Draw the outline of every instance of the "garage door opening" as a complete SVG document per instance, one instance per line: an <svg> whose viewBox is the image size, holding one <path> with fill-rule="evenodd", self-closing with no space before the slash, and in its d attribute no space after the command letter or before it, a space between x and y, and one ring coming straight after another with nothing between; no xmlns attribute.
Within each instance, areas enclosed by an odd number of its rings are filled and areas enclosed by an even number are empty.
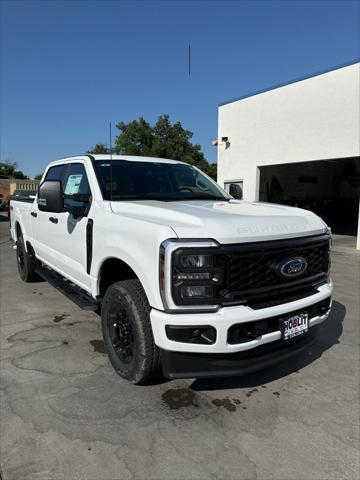
<svg viewBox="0 0 360 480"><path fill-rule="evenodd" d="M360 174L360 157L352 157L354 158L325 160L266 166L260 167L259 200L269 202L289 205L307 209L317 213L331 228L334 233L344 235L357 235L359 208Z"/></svg>

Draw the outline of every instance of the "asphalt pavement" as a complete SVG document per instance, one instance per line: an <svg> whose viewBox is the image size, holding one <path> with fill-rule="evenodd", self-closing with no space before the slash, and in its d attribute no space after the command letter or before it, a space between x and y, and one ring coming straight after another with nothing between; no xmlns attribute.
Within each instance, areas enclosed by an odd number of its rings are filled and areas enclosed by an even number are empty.
<svg viewBox="0 0 360 480"><path fill-rule="evenodd" d="M316 344L291 361L250 376L224 379L160 381L149 386L132 386L117 376L110 366L101 341L100 318L96 313L83 311L45 282L25 284L18 277L13 243L9 240L8 221L0 216L1 322L1 414L0 449L3 480L34 479L38 480L221 479L301 480L306 479L359 479L359 280L360 256L353 251L333 251L332 267L335 290L333 309L329 319L320 326Z"/></svg>

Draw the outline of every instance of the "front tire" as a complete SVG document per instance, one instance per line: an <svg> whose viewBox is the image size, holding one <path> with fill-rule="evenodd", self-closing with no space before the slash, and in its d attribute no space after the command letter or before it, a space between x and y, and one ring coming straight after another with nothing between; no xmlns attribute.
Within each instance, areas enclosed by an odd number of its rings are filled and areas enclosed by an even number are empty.
<svg viewBox="0 0 360 480"><path fill-rule="evenodd" d="M17 264L20 277L24 282L33 282L39 279L39 278L35 271L37 262L35 258L27 252L25 246L23 237L19 236L16 243L17 247L16 251L17 255Z"/></svg>
<svg viewBox="0 0 360 480"><path fill-rule="evenodd" d="M139 280L133 279L114 283L107 290L102 305L101 313L103 337L110 361L116 372L122 377L134 384L141 384L153 378L159 370L159 350L154 341L150 321L150 307L145 293Z"/></svg>

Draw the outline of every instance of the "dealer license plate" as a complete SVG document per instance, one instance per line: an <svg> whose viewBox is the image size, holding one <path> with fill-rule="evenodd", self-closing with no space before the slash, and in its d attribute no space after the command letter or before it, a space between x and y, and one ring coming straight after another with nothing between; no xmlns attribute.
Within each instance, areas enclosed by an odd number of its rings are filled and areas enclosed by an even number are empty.
<svg viewBox="0 0 360 480"><path fill-rule="evenodd" d="M283 336L284 340L288 340L295 337L305 333L308 331L308 313L300 313L284 319L282 320L283 326Z"/></svg>

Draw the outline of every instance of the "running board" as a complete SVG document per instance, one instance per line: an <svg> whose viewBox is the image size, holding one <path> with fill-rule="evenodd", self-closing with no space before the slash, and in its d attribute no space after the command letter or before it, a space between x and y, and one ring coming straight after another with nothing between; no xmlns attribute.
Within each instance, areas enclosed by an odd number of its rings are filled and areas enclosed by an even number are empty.
<svg viewBox="0 0 360 480"><path fill-rule="evenodd" d="M75 285L68 281L60 275L48 268L40 266L36 268L36 273L42 278L63 294L81 308L81 309L89 311L94 311L98 309L98 304L92 297Z"/></svg>

